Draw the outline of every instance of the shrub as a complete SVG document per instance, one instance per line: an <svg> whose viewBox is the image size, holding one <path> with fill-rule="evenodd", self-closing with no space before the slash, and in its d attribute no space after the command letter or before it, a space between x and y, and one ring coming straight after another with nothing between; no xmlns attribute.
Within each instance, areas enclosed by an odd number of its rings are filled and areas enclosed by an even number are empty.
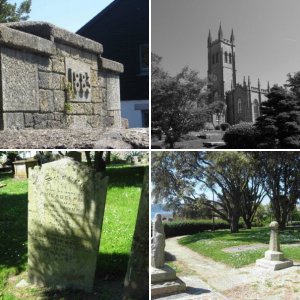
<svg viewBox="0 0 300 300"><path fill-rule="evenodd" d="M220 130L220 125L216 125L215 128L215 130Z"/></svg>
<svg viewBox="0 0 300 300"><path fill-rule="evenodd" d="M231 126L227 131L226 131L223 137L223 139L227 146L234 149L237 148L243 149L250 148L257 148L256 145L260 135L259 130L255 127L254 127L252 123L242 123Z"/></svg>
<svg viewBox="0 0 300 300"><path fill-rule="evenodd" d="M200 232L202 232L208 230L213 230L213 227L212 220L188 220L186 221L180 221L170 222L164 223L164 228L166 237L172 237L177 236L194 234ZM229 229L230 225L226 222L221 220L215 220L215 229Z"/></svg>
<svg viewBox="0 0 300 300"><path fill-rule="evenodd" d="M222 123L220 126L223 132L224 131L226 131L229 127L230 129L230 124L228 123Z"/></svg>

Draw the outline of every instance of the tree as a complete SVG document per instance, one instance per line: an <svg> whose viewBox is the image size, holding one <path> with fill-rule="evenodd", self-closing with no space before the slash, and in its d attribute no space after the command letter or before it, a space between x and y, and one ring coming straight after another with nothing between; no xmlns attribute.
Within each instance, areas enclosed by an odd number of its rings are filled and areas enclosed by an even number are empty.
<svg viewBox="0 0 300 300"><path fill-rule="evenodd" d="M260 173L261 180L264 185L267 195L270 199L271 204L271 208L281 230L285 229L287 218L289 214L293 211L300 196L300 156L298 152L268 152L262 151L253 153L258 157L261 166Z"/></svg>
<svg viewBox="0 0 300 300"><path fill-rule="evenodd" d="M24 21L28 19L31 8L32 1L30 0L24 0L18 7L16 3L14 4L7 3L7 0L0 0L0 23L15 22L20 21Z"/></svg>
<svg viewBox="0 0 300 300"><path fill-rule="evenodd" d="M155 152L152 156L152 180L154 184L153 194L157 202L164 201L176 211L184 205L189 205L197 202L200 198L204 200L205 205L215 212L218 216L230 223L231 227L231 232L238 232L238 225L240 217L248 213L249 217L247 220L251 222L258 206L255 199L261 199L254 192L262 190L257 188L258 182L251 180L254 175L253 162L253 158L245 152L163 152ZM209 189L217 195L216 203L203 197L203 189ZM243 203L246 199L246 195L251 195L251 199L247 198L247 202Z"/></svg>
<svg viewBox="0 0 300 300"><path fill-rule="evenodd" d="M226 103L223 101L213 101L208 107L208 111L211 117L212 120L214 114L215 115L217 116L217 120L220 120L223 115L225 114L226 108ZM218 125L220 125L219 123Z"/></svg>
<svg viewBox="0 0 300 300"><path fill-rule="evenodd" d="M206 94L203 90L205 85L205 81L199 78L198 72L191 70L187 67L186 67L177 75L173 77L163 71L160 65L161 59L158 55L153 55L152 70L152 87L151 91L152 95L152 128L160 128L166 137L165 141L169 146L170 148L174 148L175 141L176 143L183 134L192 130L196 130L203 126L207 118L207 113L202 107L198 108L198 103L201 103Z"/></svg>
<svg viewBox="0 0 300 300"><path fill-rule="evenodd" d="M300 83L300 71L293 76L288 75L288 83L286 86L290 88L290 90L275 85L271 90L271 91L268 95L268 100L261 105L261 115L257 120L255 125L259 130L261 135L258 144L258 148L300 148L300 89L299 91Z"/></svg>
<svg viewBox="0 0 300 300"><path fill-rule="evenodd" d="M243 194L243 198L241 203L242 207L242 216L247 229L251 229L253 221L256 215L257 211L263 200L266 195L266 193L261 182L261 178L258 176L256 174L257 169L260 168L259 164L251 158L251 167L252 171L248 181L248 183L245 187Z"/></svg>

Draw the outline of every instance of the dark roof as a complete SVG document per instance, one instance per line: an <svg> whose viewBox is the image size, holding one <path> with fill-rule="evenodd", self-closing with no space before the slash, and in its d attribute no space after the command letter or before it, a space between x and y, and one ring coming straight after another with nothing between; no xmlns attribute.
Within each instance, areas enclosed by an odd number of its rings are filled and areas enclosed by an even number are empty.
<svg viewBox="0 0 300 300"><path fill-rule="evenodd" d="M118 4L123 0L115 0L111 3L99 13L87 23L76 32L77 34L81 34L83 30L84 31L86 30L90 27L98 20L98 18L102 17L107 14Z"/></svg>

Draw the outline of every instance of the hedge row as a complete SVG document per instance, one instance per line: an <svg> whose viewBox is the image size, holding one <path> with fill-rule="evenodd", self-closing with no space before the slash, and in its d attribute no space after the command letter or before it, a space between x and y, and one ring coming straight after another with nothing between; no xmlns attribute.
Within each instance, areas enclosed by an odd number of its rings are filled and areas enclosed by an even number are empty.
<svg viewBox="0 0 300 300"><path fill-rule="evenodd" d="M257 128L251 123L245 123L247 122L243 123L237 124L227 129L223 137L224 142L225 142L227 147L230 148L235 149L239 149L256 148L257 142L260 138L260 134Z"/></svg>
<svg viewBox="0 0 300 300"><path fill-rule="evenodd" d="M189 235L208 230L212 230L213 229L213 225L211 220L200 220L196 221L182 221L168 222L164 223L164 229L166 237L171 237L185 235ZM230 226L227 222L219 220L215 220L215 230L220 229L228 229L231 227Z"/></svg>

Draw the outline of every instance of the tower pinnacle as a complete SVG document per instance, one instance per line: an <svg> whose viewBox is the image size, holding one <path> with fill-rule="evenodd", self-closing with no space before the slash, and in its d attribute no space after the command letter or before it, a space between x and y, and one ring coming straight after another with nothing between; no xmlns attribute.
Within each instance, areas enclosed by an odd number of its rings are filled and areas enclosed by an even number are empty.
<svg viewBox="0 0 300 300"><path fill-rule="evenodd" d="M209 29L208 41L207 39L208 46L212 45L211 44L211 33Z"/></svg>
<svg viewBox="0 0 300 300"><path fill-rule="evenodd" d="M223 33L221 23L220 21L219 31L218 32L218 36L219 40L222 40L223 38Z"/></svg>
<svg viewBox="0 0 300 300"><path fill-rule="evenodd" d="M233 28L231 32L230 42L233 44L235 40L234 33L233 32Z"/></svg>

